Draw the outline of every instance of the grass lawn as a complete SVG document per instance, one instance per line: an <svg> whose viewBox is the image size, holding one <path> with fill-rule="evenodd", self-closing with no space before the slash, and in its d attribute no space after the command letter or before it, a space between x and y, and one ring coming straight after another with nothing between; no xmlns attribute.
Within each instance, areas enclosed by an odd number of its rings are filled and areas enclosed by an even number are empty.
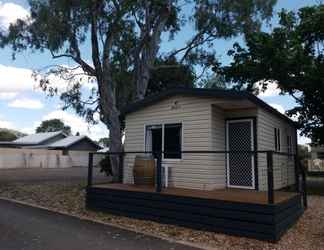
<svg viewBox="0 0 324 250"><path fill-rule="evenodd" d="M324 249L324 196L312 195L308 198L309 207L293 228L288 231L277 244L250 239L242 237L237 237L214 233L201 231L170 225L160 224L155 222L139 220L103 213L89 211L85 209L85 183L78 184L72 183L52 183L26 184L22 185L18 183L14 184L0 185L0 197L4 197L18 200L64 212L84 218L92 219L131 229L145 233L149 233L157 236L166 237L176 240L190 242L209 249L274 249ZM323 193L323 188L324 178L314 180L310 178L309 189L314 193Z"/></svg>

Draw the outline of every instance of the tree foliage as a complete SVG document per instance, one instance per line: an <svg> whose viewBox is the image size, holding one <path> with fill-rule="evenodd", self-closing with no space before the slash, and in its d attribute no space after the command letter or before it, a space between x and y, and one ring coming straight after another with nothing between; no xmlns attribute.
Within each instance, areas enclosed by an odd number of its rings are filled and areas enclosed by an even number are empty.
<svg viewBox="0 0 324 250"><path fill-rule="evenodd" d="M324 144L324 40L324 5L317 5L315 6L302 8L296 13L283 10L279 15L281 24L270 33L258 32L252 34L247 37L247 44L246 48L242 47L237 43L229 53L234 59L230 66L219 68L215 71L225 75L228 80L235 84L237 88L245 88L251 91L255 91L256 87L256 83L261 83L263 90L266 89L269 83L273 82L277 83L283 94L289 94L295 99L297 106L288 112L289 115L298 117L298 122L303 134L312 138L314 142L319 142Z"/></svg>
<svg viewBox="0 0 324 250"><path fill-rule="evenodd" d="M0 141L11 141L16 140L16 139L21 137L26 136L26 134L16 130L5 128L0 128Z"/></svg>
<svg viewBox="0 0 324 250"><path fill-rule="evenodd" d="M175 58L172 58L167 60L158 60L156 63L156 68L151 71L151 75L146 93L146 96L156 94L167 89L178 88L193 88L195 85L195 75L193 70L191 66L183 64L178 63Z"/></svg>
<svg viewBox="0 0 324 250"><path fill-rule="evenodd" d="M223 75L218 74L214 74L208 76L202 80L201 81L199 84L199 85L201 88L216 89L224 89L228 88L225 76Z"/></svg>
<svg viewBox="0 0 324 250"><path fill-rule="evenodd" d="M104 138L100 138L98 141L98 144L103 147L105 147L103 148L109 147L110 142L109 137L102 137Z"/></svg>
<svg viewBox="0 0 324 250"><path fill-rule="evenodd" d="M43 89L52 95L59 93L65 104L65 108L74 108L79 115L86 117L88 121L92 121L95 114L99 114L100 120L108 127L111 142L110 147L112 151L122 151L120 111L123 105L127 104L129 100L137 100L145 98L152 72L161 66L158 59L162 58L168 62L170 58L176 58L179 64L198 65L204 68L212 66L216 61L215 52L212 47L214 41L221 38L230 38L237 35L253 32L259 29L263 20L272 17L272 8L277 0L217 0L213 1L199 0L157 0L153 1L143 0L78 0L74 1L58 0L29 0L31 15L28 20L20 20L10 27L8 33L2 33L0 37L2 47L8 45L12 47L14 55L26 49L49 52L55 60L64 58L74 61L78 68L69 68L59 65L43 72L40 84ZM174 40L183 28L189 26L193 27L192 35L180 46L161 53L160 49L162 41L166 42ZM54 74L60 76L70 82L69 89L61 93L52 85L50 76ZM94 86L91 91L82 91L82 83L85 79L93 82ZM114 162L112 166L116 174L118 162L117 157L111 157Z"/></svg>
<svg viewBox="0 0 324 250"><path fill-rule="evenodd" d="M13 141L17 139L18 138L17 135L12 132L11 132L8 130L1 130L0 133L0 141Z"/></svg>
<svg viewBox="0 0 324 250"><path fill-rule="evenodd" d="M65 134L70 135L71 133L71 127L67 125L66 125L59 119L49 119L51 120L46 120L41 122L40 126L37 127L35 132L38 133L48 132L52 132L63 131Z"/></svg>

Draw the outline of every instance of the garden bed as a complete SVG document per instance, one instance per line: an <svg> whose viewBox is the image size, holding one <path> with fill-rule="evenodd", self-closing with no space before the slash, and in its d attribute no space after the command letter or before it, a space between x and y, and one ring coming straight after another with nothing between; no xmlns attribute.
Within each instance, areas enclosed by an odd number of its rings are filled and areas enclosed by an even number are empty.
<svg viewBox="0 0 324 250"><path fill-rule="evenodd" d="M155 235L198 244L203 247L213 247L217 249L320 249L324 249L324 197L320 196L309 196L309 208L300 219L295 226L288 231L277 244L270 243L241 237L237 237L214 233L199 231L176 226L160 224L155 222L132 219L124 217L90 211L85 210L85 193L84 184L54 183L44 183L40 184L20 184L4 185L0 186L0 197L13 199L45 207L77 216L120 226L125 228Z"/></svg>

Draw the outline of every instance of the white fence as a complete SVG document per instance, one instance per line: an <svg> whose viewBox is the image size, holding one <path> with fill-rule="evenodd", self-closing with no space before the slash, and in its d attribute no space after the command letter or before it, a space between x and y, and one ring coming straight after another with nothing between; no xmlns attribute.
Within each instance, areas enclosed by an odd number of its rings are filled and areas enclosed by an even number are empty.
<svg viewBox="0 0 324 250"><path fill-rule="evenodd" d="M27 149L5 148L0 148L0 169L7 168L5 169L12 168L65 168L77 166L80 167L88 167L88 151L69 151L69 155L63 155L63 152L60 150L32 149ZM102 157L101 155L96 155L94 158L94 165L98 164Z"/></svg>

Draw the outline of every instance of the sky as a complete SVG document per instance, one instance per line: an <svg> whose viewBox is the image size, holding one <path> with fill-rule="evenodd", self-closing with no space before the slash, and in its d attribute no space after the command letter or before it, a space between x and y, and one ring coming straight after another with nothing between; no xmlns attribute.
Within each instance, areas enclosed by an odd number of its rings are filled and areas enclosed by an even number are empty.
<svg viewBox="0 0 324 250"><path fill-rule="evenodd" d="M74 65L72 61L67 60L53 61L51 57L48 53L34 53L27 51L17 55L15 60L12 59L12 52L10 48L0 49L0 128L4 127L19 130L26 133L33 133L38 125L44 120L55 118L59 118L72 128L72 134L77 132L87 135L96 140L108 136L108 131L103 124L93 125L89 125L80 117L75 114L73 110L61 111L62 104L58 97L52 98L48 97L39 89L37 81L32 76L33 70L37 70L52 64ZM10 23L14 22L18 18L23 18L29 15L29 9L27 1L22 0L10 1L0 1L0 29L6 30ZM262 93L259 97L272 106L282 112L295 106L294 100L287 96L279 96L279 92L274 85L266 93ZM220 40L215 43L214 48L220 61L224 64L228 64L231 60L225 53L231 48L234 41L242 42L242 38L239 37L231 40ZM319 0L279 0L274 10L277 12L283 8L296 11L301 7L309 5L317 4ZM173 48L180 47L192 32L191 27L186 27L183 31L178 34L175 41L162 44L161 51L168 51ZM86 44L82 49L86 59L90 61L89 47ZM278 20L276 13L270 23L271 26L265 28L270 29L276 26ZM309 138L299 136L299 143L303 144L309 142ZM84 92L90 89L91 85L84 84ZM65 85L64 81L57 79L57 83L61 86Z"/></svg>

